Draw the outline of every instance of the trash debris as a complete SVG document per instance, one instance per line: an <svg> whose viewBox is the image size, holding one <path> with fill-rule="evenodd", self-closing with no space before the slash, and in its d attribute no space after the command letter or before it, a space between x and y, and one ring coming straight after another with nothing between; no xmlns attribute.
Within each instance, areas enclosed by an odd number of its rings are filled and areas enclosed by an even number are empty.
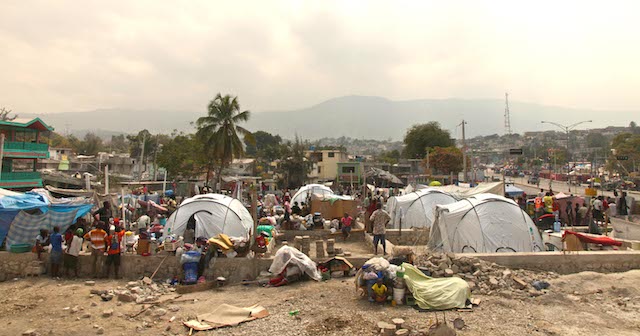
<svg viewBox="0 0 640 336"><path fill-rule="evenodd" d="M535 289L540 291L541 290L546 289L550 287L550 285L548 282L544 281L539 281L537 280L532 282L532 285Z"/></svg>
<svg viewBox="0 0 640 336"><path fill-rule="evenodd" d="M222 304L214 308L212 312L206 314L198 315L196 319L183 322L185 326L192 329L201 331L230 326L234 326L242 323L269 316L269 312L264 307L256 305L249 307L241 308L225 304Z"/></svg>

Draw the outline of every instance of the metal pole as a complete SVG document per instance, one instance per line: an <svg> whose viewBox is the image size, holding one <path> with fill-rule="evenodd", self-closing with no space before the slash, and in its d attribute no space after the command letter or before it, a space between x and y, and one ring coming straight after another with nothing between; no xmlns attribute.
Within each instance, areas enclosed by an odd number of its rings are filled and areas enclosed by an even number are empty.
<svg viewBox="0 0 640 336"><path fill-rule="evenodd" d="M165 195L166 191L167 174L167 172L166 167L164 172L163 187L163 196Z"/></svg>
<svg viewBox="0 0 640 336"><path fill-rule="evenodd" d="M5 138L5 134L0 134L0 176L1 178L2 166L4 154L4 148Z"/></svg>
<svg viewBox="0 0 640 336"><path fill-rule="evenodd" d="M109 169L108 165L105 165L104 170L105 180L105 194L109 194Z"/></svg>
<svg viewBox="0 0 640 336"><path fill-rule="evenodd" d="M124 187L121 187L121 195L122 199L121 206L122 207L121 212L122 219L124 227L128 227L126 226L125 213L125 200Z"/></svg>
<svg viewBox="0 0 640 336"><path fill-rule="evenodd" d="M462 120L462 142L463 162L463 182L467 182L467 162L466 149L465 128L465 122L466 121Z"/></svg>

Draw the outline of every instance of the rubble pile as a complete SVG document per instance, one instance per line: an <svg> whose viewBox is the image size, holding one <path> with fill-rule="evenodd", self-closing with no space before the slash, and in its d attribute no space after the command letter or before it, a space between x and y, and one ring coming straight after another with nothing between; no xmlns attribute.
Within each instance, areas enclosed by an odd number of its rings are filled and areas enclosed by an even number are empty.
<svg viewBox="0 0 640 336"><path fill-rule="evenodd" d="M547 293L548 283L544 280L557 278L558 274L551 272L542 272L526 270L513 270L500 265L475 258L456 256L452 254L441 254L436 253L417 256L415 260L415 265L429 276L436 277L446 277L457 276L467 281L472 292L477 294L486 295L497 294L509 298L517 296L539 296Z"/></svg>
<svg viewBox="0 0 640 336"><path fill-rule="evenodd" d="M128 303L128 302L143 303L156 301L163 295L175 291L175 288L165 283L157 283L152 281L147 276L141 280L128 282L125 287L120 286L114 289L104 290L91 290L91 294L100 296L105 301L109 301L116 297L118 301Z"/></svg>

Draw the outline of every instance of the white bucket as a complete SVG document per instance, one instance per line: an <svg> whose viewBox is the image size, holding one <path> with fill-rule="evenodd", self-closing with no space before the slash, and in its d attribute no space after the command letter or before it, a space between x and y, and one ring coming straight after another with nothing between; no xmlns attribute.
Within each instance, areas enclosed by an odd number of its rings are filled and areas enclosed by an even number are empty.
<svg viewBox="0 0 640 336"><path fill-rule="evenodd" d="M402 304L404 303L405 293L406 288L394 288L393 293L393 298L398 305Z"/></svg>

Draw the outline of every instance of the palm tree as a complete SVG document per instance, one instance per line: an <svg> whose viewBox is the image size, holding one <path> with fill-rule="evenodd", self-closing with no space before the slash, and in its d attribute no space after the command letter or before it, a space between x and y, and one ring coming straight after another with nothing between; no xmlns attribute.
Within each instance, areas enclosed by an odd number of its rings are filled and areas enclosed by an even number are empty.
<svg viewBox="0 0 640 336"><path fill-rule="evenodd" d="M207 116L198 118L196 122L198 138L203 142L206 153L208 157L207 184L210 180L212 171L215 164L218 164L217 178L219 183L221 176L222 170L230 164L234 158L238 158L244 156L244 147L239 135L251 143L253 134L243 127L237 125L237 123L249 121L250 111L240 111L240 107L237 96L233 97L229 95L222 96L219 92L214 99L209 103Z"/></svg>

